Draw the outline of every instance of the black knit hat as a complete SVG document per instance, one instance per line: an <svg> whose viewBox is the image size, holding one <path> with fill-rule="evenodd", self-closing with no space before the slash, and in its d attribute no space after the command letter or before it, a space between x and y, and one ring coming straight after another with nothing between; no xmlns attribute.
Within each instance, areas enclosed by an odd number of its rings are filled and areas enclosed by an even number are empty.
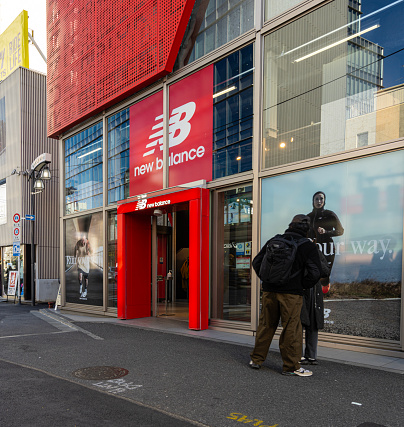
<svg viewBox="0 0 404 427"><path fill-rule="evenodd" d="M310 226L310 218L306 215L302 214L298 214L293 217L292 221L289 225L289 230L299 230L303 232L307 232L309 230Z"/></svg>
<svg viewBox="0 0 404 427"><path fill-rule="evenodd" d="M310 224L310 219L307 215L301 214L299 214L294 216L291 222L291 224L293 223Z"/></svg>

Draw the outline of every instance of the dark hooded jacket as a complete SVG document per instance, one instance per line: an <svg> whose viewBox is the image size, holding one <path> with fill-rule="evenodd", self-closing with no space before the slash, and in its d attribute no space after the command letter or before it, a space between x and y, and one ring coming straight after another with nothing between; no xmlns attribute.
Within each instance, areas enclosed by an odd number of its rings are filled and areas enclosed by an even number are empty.
<svg viewBox="0 0 404 427"><path fill-rule="evenodd" d="M318 192L313 195L313 211L306 215L310 218L310 229L308 235L309 238L315 239L315 242L321 244L326 243L326 254L330 253L331 248L328 247L331 242L333 242L332 236L339 236L343 234L344 230L338 217L334 212L330 210L324 209L325 203L325 193L321 192ZM324 203L323 207L319 208L314 208L314 197L320 193L324 195ZM316 230L320 227L325 229L325 233L321 234Z"/></svg>
<svg viewBox="0 0 404 427"><path fill-rule="evenodd" d="M312 289L305 289L303 295L303 302L301 314L301 322L303 326L312 330L324 329L324 295L322 291L322 285L320 280ZM319 255L321 259L321 269L322 267L321 277L324 278L328 277L330 273L330 268L324 255L319 251Z"/></svg>
<svg viewBox="0 0 404 427"><path fill-rule="evenodd" d="M295 260L292 269L291 280L281 288L277 287L273 287L267 282L262 282L262 288L264 292L288 293L291 294L303 295L303 290L313 287L319 281L321 272L321 266L317 246L312 242L305 238L308 229L301 227L301 224L295 224L291 223L288 228L282 236L287 239L293 239L297 241L303 239L307 240L298 246ZM256 272L259 267L265 254L268 241L253 260L253 265ZM294 275L298 270L301 274Z"/></svg>

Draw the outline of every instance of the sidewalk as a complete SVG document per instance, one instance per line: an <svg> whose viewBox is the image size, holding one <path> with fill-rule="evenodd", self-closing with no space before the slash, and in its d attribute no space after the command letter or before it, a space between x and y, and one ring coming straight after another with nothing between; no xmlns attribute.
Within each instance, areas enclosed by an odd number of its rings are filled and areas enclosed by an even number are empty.
<svg viewBox="0 0 404 427"><path fill-rule="evenodd" d="M188 323L183 321L159 318L154 317L128 320L124 320L102 316L81 315L63 311L50 309L46 309L52 313L66 318L73 322L95 322L114 323L124 326L155 330L161 332L186 336L202 339L224 342L247 347L246 354L253 348L255 338L250 335L241 334L212 329L201 331L196 331L188 329ZM376 369L404 374L404 358L391 356L380 355L348 350L331 348L318 346L318 358L346 364ZM279 351L278 339L274 339L271 345L271 351Z"/></svg>

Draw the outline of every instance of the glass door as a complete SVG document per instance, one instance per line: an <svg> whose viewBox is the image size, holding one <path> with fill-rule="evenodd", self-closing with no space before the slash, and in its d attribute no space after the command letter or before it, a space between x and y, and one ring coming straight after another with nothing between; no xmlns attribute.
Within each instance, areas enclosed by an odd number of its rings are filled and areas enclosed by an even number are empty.
<svg viewBox="0 0 404 427"><path fill-rule="evenodd" d="M189 271L189 228L188 223L189 219L188 210L182 210L178 212L165 214L155 220L155 258L154 267L157 272L152 298L155 303L157 316L166 317L181 320L188 320Z"/></svg>
<svg viewBox="0 0 404 427"><path fill-rule="evenodd" d="M216 229L216 253L215 257L216 261L216 286L212 293L212 317L219 319L244 322L251 322L251 258L252 224L253 207L252 202L252 186L244 186L216 193L215 201L217 206Z"/></svg>

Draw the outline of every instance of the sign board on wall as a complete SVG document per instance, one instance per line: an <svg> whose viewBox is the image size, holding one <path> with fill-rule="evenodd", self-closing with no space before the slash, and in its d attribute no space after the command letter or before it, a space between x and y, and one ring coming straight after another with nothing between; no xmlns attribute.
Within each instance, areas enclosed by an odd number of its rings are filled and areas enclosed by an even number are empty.
<svg viewBox="0 0 404 427"><path fill-rule="evenodd" d="M29 68L28 37L28 11L23 10L18 16L7 28L0 36L0 80L3 80L17 68L21 66L24 67Z"/></svg>
<svg viewBox="0 0 404 427"><path fill-rule="evenodd" d="M169 93L170 100L169 137L169 187L175 186L198 180L212 181L212 141L213 119L213 64L171 86ZM160 92L132 106L130 110L130 196L162 189L163 182L163 94Z"/></svg>

